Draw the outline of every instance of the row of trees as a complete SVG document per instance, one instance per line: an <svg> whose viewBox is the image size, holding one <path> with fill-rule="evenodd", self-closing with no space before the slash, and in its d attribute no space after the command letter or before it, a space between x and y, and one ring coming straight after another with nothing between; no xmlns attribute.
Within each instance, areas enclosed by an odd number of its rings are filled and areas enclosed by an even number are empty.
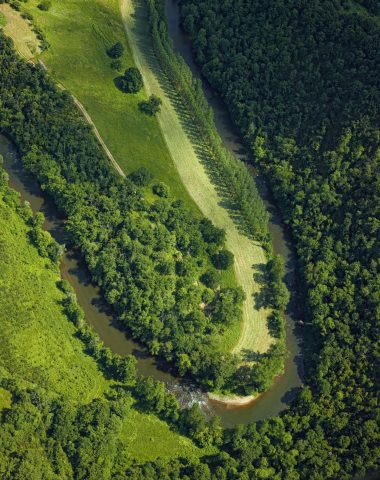
<svg viewBox="0 0 380 480"><path fill-rule="evenodd" d="M149 18L153 46L156 56L160 63L163 71L170 81L191 114L187 119L196 129L206 147L206 155L212 163L212 170L219 177L219 181L223 186L233 204L235 209L241 216L242 224L249 235L256 240L264 242L269 250L268 217L266 209L253 181L252 177L242 162L229 153L223 146L214 123L212 110L204 96L201 83L198 79L194 79L189 68L182 58L175 54L170 40L168 36L163 6L161 0L148 0Z"/></svg>
<svg viewBox="0 0 380 480"><path fill-rule="evenodd" d="M359 1L368 11L345 1L293 0L262 2L258 0L206 0L182 0L182 22L193 41L194 51L203 73L224 98L234 119L252 150L256 165L264 172L287 222L291 226L297 249L305 320L305 363L309 387L302 392L297 405L282 417L285 429L281 435L276 420L272 420L268 429L251 427L231 438L228 452L244 457L249 464L261 465L269 478L352 478L380 465L376 448L377 382L374 365L379 363L378 305L379 293L378 234L379 192L378 188L380 96L378 68L380 33L377 19L371 16L376 2ZM265 448L263 438L269 436L273 452ZM293 448L294 458L287 455ZM259 450L249 450L254 444Z"/></svg>

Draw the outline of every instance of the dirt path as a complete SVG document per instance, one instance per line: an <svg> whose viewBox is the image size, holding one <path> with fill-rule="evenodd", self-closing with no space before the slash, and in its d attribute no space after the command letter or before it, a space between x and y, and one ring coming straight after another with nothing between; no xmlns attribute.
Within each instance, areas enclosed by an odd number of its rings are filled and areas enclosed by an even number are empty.
<svg viewBox="0 0 380 480"><path fill-rule="evenodd" d="M161 86L159 80L149 66L149 47L146 42L149 37L147 21L142 18L140 10L136 15L135 8L136 2L129 0L120 0L121 13L136 65L142 73L147 94L157 94L163 101L161 113L157 116L170 153L186 188L205 216L212 220L216 226L225 229L227 236L227 247L235 256L235 270L238 283L244 290L247 298L243 307L243 323L240 339L232 351L236 353L246 350L265 352L273 341L268 331L267 324L268 311L263 309L257 310L255 306L253 296L261 288L253 280L256 266L267 262L263 249L239 231L227 210L220 205L221 200L198 157L194 147L184 129L173 105Z"/></svg>
<svg viewBox="0 0 380 480"><path fill-rule="evenodd" d="M74 102L78 108L81 112L88 124L92 126L94 132L100 144L116 171L123 177L125 177L125 174L115 159L105 143L102 138L96 126L92 120L90 116L81 102L73 95L71 95ZM47 71L47 67L43 61L39 60L40 65ZM60 83L57 83L57 86L63 90L66 90L64 86Z"/></svg>

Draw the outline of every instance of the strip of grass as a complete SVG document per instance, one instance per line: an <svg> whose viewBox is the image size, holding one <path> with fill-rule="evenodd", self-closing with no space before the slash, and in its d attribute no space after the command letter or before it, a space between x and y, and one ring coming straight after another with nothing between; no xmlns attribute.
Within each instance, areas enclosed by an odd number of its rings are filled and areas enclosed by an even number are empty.
<svg viewBox="0 0 380 480"><path fill-rule="evenodd" d="M197 447L187 438L179 435L170 430L169 426L159 420L156 416L140 413L135 410L131 410L124 424L120 439L131 457L139 460L143 462L153 460L157 458L170 458L182 456L191 457L198 457L207 453L211 453Z"/></svg>
<svg viewBox="0 0 380 480"><path fill-rule="evenodd" d="M78 98L84 106L94 122L107 146L126 174L144 165L155 175L156 179L166 183L175 197L183 199L190 208L199 211L183 185L164 142L157 120L142 114L138 108L138 103L147 97L144 90L135 95L122 93L114 84L115 79L121 74L110 67L112 59L107 56L106 49L119 40L123 43L125 50L122 60L122 72L128 67L132 66L133 62L121 19L117 0L67 0L54 2L47 13L37 8L38 1L33 0L22 6L26 11L32 14L38 27L42 29L51 47L42 54L41 58L54 78Z"/></svg>
<svg viewBox="0 0 380 480"><path fill-rule="evenodd" d="M12 38L14 42L15 48L20 55L25 59L30 60L37 56L40 52L39 43L40 43L35 34L32 30L28 21L22 18L20 13L11 8L8 4L0 4L0 27L4 27L4 33Z"/></svg>
<svg viewBox="0 0 380 480"><path fill-rule="evenodd" d="M5 15L1 12L0 13L0 27L4 27L6 24L7 23Z"/></svg>
<svg viewBox="0 0 380 480"><path fill-rule="evenodd" d="M265 264L267 260L262 246L254 242L239 230L227 209L222 205L220 196L205 168L199 150L183 127L188 113L177 107L169 96L179 97L163 76L152 54L149 27L145 2L141 0L121 0L121 11L131 47L137 64L143 75L148 92L159 96L163 102L159 120L167 144L182 180L190 194L205 216L211 219L216 225L226 231L227 247L235 256L234 268L237 282L244 290L246 297L243 307L243 322L239 325L232 325L220 339L218 348L223 351L232 351L237 354L243 353L247 350L265 352L273 342L267 326L268 309L256 307L253 296L260 291L260 286L254 280L255 267Z"/></svg>

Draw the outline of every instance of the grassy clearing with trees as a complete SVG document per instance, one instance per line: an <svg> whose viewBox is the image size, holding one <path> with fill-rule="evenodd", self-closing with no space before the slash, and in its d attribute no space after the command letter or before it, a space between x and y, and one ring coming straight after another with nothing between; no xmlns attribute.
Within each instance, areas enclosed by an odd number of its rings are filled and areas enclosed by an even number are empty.
<svg viewBox="0 0 380 480"><path fill-rule="evenodd" d="M160 124L169 149L174 160L182 180L187 187L192 197L205 216L213 220L216 225L226 231L227 247L234 254L236 279L246 294L246 300L243 306L243 322L239 333L236 327L231 331L227 332L220 342L222 348L234 348L234 353L241 353L247 350L266 352L273 341L267 327L268 309L257 309L254 302L253 296L260 292L260 286L253 281L255 267L265 264L267 260L262 246L241 232L239 228L231 217L229 211L221 205L221 193L212 182L204 165L204 161L198 153L199 148L190 137L182 122L190 122L187 112L183 111L183 118L180 118L171 97L176 96L175 89L170 85L165 88L158 63L152 56L152 44L150 32L148 11L144 2L133 2L125 0L121 2L121 10L131 47L135 56L135 61L143 75L148 93L158 95L162 100L161 113L159 117Z"/></svg>
<svg viewBox="0 0 380 480"><path fill-rule="evenodd" d="M27 19L23 18L20 12L14 10L8 3L0 3L0 28L3 27L4 33L12 38L14 42L15 48L20 55L27 60L34 59L40 52L40 41L37 37L35 32L31 28L30 24Z"/></svg>
<svg viewBox="0 0 380 480"><path fill-rule="evenodd" d="M96 125L104 141L118 163L126 174L142 166L148 167L157 179L169 185L174 196L183 199L190 208L197 209L182 183L167 149L156 119L152 117L141 115L137 104L147 98L144 90L135 95L128 95L117 89L113 82L121 74L110 67L111 60L106 51L120 41L125 50L119 58L121 62L120 71L123 72L134 65L121 20L117 0L97 0L90 2L83 0L54 1L49 11L42 11L37 8L38 0L30 0L22 5L22 10L32 14L38 27L42 29L51 47L40 56L55 80L60 83L80 100ZM75 69L66 67L75 63Z"/></svg>

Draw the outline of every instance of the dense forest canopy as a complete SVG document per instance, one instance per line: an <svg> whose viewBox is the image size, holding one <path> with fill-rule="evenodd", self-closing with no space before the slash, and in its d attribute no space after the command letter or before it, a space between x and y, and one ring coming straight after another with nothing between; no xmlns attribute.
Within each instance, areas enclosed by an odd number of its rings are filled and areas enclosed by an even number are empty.
<svg viewBox="0 0 380 480"><path fill-rule="evenodd" d="M371 457L354 457L361 448L352 438L366 430L370 416L375 419L378 385L375 373L379 360L379 321L378 244L380 105L379 73L380 30L370 2L361 2L368 10L358 10L353 2L325 1L204 1L182 0L183 25L192 37L196 58L208 80L223 96L235 121L251 148L256 165L265 173L286 222L290 224L296 242L304 300L306 358L308 381L317 400L315 408L320 408L316 421L324 435L343 445L340 451L343 473L378 458L374 449ZM337 421L325 419L333 413Z"/></svg>

